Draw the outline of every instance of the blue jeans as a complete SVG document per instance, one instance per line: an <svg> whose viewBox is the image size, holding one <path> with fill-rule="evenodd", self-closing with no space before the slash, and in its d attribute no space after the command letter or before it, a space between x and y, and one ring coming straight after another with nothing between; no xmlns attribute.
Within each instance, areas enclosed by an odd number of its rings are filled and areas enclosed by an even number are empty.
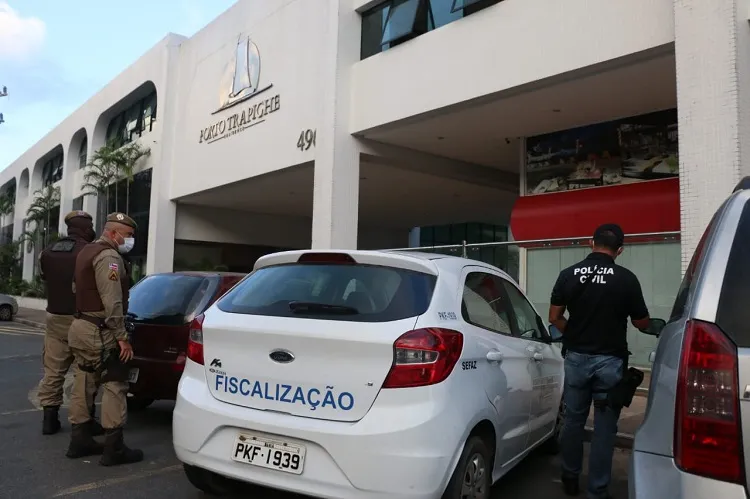
<svg viewBox="0 0 750 499"><path fill-rule="evenodd" d="M616 385L622 378L623 359L606 355L590 355L568 351L565 361L565 382L563 399L565 403L564 422L561 437L562 476L576 480L582 471L584 430L591 406L592 400L605 399L607 391ZM594 413L594 432L590 447L589 466L588 497L592 499L607 497L610 480L614 448L620 411L608 406L604 409L595 408Z"/></svg>

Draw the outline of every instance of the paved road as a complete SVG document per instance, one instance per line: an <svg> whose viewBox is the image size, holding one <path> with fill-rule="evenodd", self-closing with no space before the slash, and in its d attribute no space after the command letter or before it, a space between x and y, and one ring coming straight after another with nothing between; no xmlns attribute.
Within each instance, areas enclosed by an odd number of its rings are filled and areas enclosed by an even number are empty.
<svg viewBox="0 0 750 499"><path fill-rule="evenodd" d="M68 460L64 456L69 437L69 425L65 421L63 433L50 437L43 437L40 432L41 414L34 399L36 387L41 377L40 354L43 338L38 331L15 323L0 323L0 450L0 499L72 498L143 499L157 497L172 497L182 499L200 499L205 497L187 482L171 447L171 403L158 403L142 413L132 414L126 434L128 444L144 449L146 460L136 465L105 469L100 467L95 460ZM493 491L493 499L508 498L533 498L562 499L557 459L539 454L531 456L497 484ZM627 453L617 451L612 491L616 499L625 499L627 495ZM237 497L256 497L260 499L304 499L300 496L256 488L244 488Z"/></svg>

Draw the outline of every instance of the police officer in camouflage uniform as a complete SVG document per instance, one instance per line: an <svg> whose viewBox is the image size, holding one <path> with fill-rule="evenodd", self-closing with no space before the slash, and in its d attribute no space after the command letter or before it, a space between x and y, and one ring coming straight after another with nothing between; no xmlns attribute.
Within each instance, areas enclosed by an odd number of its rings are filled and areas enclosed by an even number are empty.
<svg viewBox="0 0 750 499"><path fill-rule="evenodd" d="M76 313L73 279L76 257L83 247L95 239L91 216L83 211L72 211L65 216L64 220L67 226L67 236L60 239L42 251L39 257L40 276L45 283L48 297L45 335L43 349L44 377L39 387L38 396L44 411L42 434L49 436L60 431L59 408L63 402L63 387L66 375L74 359L68 344L68 331ZM103 434L101 426L94 420L94 434ZM90 411L93 419L95 407L92 403Z"/></svg>
<svg viewBox="0 0 750 499"><path fill-rule="evenodd" d="M87 246L78 254L75 271L77 313L69 332L69 343L74 355L80 376L76 376L69 411L69 419L73 427L70 444L66 455L71 458L102 454L100 465L107 466L139 462L143 459L143 451L130 449L124 445L123 428L127 420L128 362L133 358L133 349L129 343L124 320L127 309L130 283L122 255L130 251L134 244L135 222L123 213L112 213L107 218L102 237ZM90 381L103 389L101 419L105 432L105 442L103 446L92 437L91 417L88 408L93 395Z"/></svg>

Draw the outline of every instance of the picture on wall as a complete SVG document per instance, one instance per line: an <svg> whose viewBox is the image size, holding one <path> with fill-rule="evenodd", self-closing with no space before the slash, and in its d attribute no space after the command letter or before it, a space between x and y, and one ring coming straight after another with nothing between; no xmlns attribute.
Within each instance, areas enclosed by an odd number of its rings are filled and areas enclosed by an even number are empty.
<svg viewBox="0 0 750 499"><path fill-rule="evenodd" d="M677 109L663 111L527 138L526 195L566 191L591 187L614 185L675 177L679 176L677 121Z"/></svg>

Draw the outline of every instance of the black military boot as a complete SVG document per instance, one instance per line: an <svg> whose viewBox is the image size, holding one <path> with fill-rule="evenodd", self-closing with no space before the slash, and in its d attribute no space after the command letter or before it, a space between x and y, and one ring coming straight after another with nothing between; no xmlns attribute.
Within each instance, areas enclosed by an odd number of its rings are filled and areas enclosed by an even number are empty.
<svg viewBox="0 0 750 499"><path fill-rule="evenodd" d="M124 464L130 464L139 462L143 460L143 451L136 449L130 449L124 444L123 431L121 427L116 429L107 429L105 439L104 452L100 460L100 465L105 466L114 466Z"/></svg>
<svg viewBox="0 0 750 499"><path fill-rule="evenodd" d="M92 425L91 421L81 424L76 424L72 425L72 431L70 444L66 456L73 459L95 455L101 455L104 450L104 446L93 438L92 433Z"/></svg>
<svg viewBox="0 0 750 499"><path fill-rule="evenodd" d="M61 428L61 424L59 420L59 408L60 407L56 406L43 407L43 422L42 435L52 435L57 433Z"/></svg>
<svg viewBox="0 0 750 499"><path fill-rule="evenodd" d="M92 436L99 436L104 435L105 432L102 426L96 418L96 405L92 405L90 410L91 420L90 419L91 425L91 430Z"/></svg>

